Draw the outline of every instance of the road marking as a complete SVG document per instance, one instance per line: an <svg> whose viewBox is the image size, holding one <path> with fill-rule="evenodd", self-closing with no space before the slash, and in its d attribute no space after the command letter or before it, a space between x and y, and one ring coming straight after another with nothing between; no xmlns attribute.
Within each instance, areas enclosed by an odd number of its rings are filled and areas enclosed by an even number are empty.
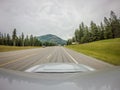
<svg viewBox="0 0 120 90"><path fill-rule="evenodd" d="M47 59L50 59L56 50L56 47L55 49L52 53L48 55Z"/></svg>
<svg viewBox="0 0 120 90"><path fill-rule="evenodd" d="M2 64L0 64L0 68L2 66L4 66L11 63L16 62L21 59L24 60L24 58L26 58L37 54L29 54L31 55L27 55L17 59L9 61L9 62Z"/></svg>
<svg viewBox="0 0 120 90"><path fill-rule="evenodd" d="M66 53L73 61L74 62L77 64L80 64L67 52L63 47L63 49Z"/></svg>
<svg viewBox="0 0 120 90"><path fill-rule="evenodd" d="M49 59L52 55L51 54L46 58Z"/></svg>

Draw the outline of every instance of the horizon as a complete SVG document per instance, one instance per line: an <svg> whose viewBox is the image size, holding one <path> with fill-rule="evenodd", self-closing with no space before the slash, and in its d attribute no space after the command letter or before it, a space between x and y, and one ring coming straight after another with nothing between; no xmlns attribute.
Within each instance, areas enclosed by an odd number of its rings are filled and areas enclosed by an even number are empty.
<svg viewBox="0 0 120 90"><path fill-rule="evenodd" d="M117 16L120 15L119 9L120 7L119 2L120 4L120 0L109 1L109 0L100 1L96 0L88 1L90 0L66 0L62 1L56 0L49 1L49 0L44 1L40 0L39 1L31 0L27 3L29 1L25 0L22 0L18 1L14 0L8 1L10 0L2 0L4 1L0 1L0 16L1 20L0 21L0 32L5 33L9 33L10 35L14 28L18 29L17 30L17 34L20 35L21 35L22 31L25 35L30 35L39 36L48 34L52 34L57 36L65 40L69 39L69 38L73 37L75 29L78 28L80 23L83 22L84 22L85 25L89 26L91 21L93 21L98 25L102 22L104 17L110 17L110 12L111 10L114 11Z"/></svg>

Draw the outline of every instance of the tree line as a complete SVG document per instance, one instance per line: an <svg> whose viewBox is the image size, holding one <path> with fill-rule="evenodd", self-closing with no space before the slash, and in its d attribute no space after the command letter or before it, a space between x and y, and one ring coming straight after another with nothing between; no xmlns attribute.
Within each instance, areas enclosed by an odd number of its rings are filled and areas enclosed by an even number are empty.
<svg viewBox="0 0 120 90"><path fill-rule="evenodd" d="M23 32L22 32L20 36L17 36L17 33L16 28L15 28L12 33L12 36L9 36L11 35L4 33L3 35L0 31L0 45L14 46L44 46L42 45L47 46L53 46L56 44L49 42L41 42L41 41L37 39L38 38L32 35L28 36L28 35L25 36Z"/></svg>
<svg viewBox="0 0 120 90"><path fill-rule="evenodd" d="M80 27L76 29L74 33L74 36L70 39L67 40L67 45L69 45L75 43L75 44L77 43L79 44L91 42L101 40L115 38L119 38L120 36L120 16L119 19L113 11L111 11L110 14L110 18L108 18L104 17L104 23L101 22L100 25L97 25L95 22L91 21L90 26L91 27L89 27L82 22L79 26Z"/></svg>

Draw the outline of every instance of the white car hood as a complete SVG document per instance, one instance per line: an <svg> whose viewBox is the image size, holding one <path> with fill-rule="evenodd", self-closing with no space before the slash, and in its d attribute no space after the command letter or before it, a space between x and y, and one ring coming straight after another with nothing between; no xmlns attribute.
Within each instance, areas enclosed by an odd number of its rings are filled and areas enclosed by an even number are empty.
<svg viewBox="0 0 120 90"><path fill-rule="evenodd" d="M9 70L0 68L0 90L120 90L120 67L116 67L107 70L99 71L89 72L81 73L77 72L79 73L36 73L24 72Z"/></svg>
<svg viewBox="0 0 120 90"><path fill-rule="evenodd" d="M84 72L88 71L92 71L96 70L88 66L81 64L67 63L47 63L49 64L44 64L36 65L24 71L27 72L66 72L64 73L71 72Z"/></svg>

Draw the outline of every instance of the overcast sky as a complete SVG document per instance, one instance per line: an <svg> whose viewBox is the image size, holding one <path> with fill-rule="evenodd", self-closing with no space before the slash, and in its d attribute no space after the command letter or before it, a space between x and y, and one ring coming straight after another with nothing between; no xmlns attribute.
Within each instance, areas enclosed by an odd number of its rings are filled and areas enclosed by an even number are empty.
<svg viewBox="0 0 120 90"><path fill-rule="evenodd" d="M113 10L119 17L120 15L120 0L0 0L0 32L5 33L11 33L15 27L17 30L17 32L20 36L20 33L25 32L23 33L28 35L32 34L38 36L46 34L53 34L58 36L66 40L67 39L73 36L75 29L78 28L79 24L83 21L86 25L89 25L91 20L98 24L102 21L104 17L109 17L110 11Z"/></svg>

